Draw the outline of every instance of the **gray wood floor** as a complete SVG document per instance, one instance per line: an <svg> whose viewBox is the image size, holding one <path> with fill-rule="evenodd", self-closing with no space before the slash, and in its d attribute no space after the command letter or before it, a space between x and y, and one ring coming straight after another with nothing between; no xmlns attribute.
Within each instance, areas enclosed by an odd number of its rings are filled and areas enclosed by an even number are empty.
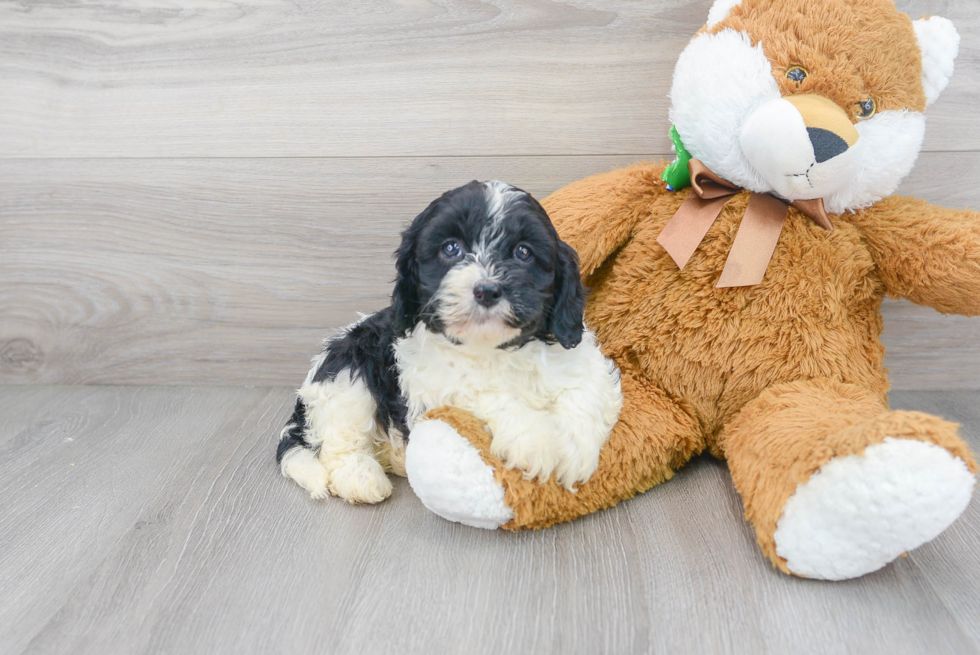
<svg viewBox="0 0 980 655"><path fill-rule="evenodd" d="M749 653L980 653L980 499L943 536L876 574L842 584L805 581L774 572L758 553L723 463L698 458L672 481L611 510L546 531L515 534L477 530L446 522L425 511L404 481L397 483L393 497L378 507L354 507L333 499L317 503L280 477L272 459L273 437L288 411L292 393L284 388L98 387L9 387L0 388L0 640L3 654L38 653L502 653L561 652L575 653L720 652ZM893 406L931 411L962 422L965 437L980 451L980 392L895 392Z"/></svg>

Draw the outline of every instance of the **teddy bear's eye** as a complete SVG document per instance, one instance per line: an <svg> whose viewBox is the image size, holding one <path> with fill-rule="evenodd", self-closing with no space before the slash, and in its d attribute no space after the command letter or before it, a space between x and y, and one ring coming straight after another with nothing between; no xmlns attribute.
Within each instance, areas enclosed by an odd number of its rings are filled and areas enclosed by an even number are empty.
<svg viewBox="0 0 980 655"><path fill-rule="evenodd" d="M786 74L786 77L798 84L805 80L808 76L808 72L804 67L796 66L789 69Z"/></svg>
<svg viewBox="0 0 980 655"><path fill-rule="evenodd" d="M859 117L863 119L871 118L876 112L876 104L872 97L862 102L857 103L860 109Z"/></svg>

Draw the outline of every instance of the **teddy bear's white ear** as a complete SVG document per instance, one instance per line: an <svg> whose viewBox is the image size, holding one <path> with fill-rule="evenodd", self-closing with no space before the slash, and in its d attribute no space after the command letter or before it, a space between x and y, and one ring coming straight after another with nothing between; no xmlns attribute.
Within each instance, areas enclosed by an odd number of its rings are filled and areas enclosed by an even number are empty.
<svg viewBox="0 0 980 655"><path fill-rule="evenodd" d="M954 69L954 62L959 50L960 37L951 21L938 15L913 21L918 43L922 52L922 81L928 105L932 104L946 87Z"/></svg>
<svg viewBox="0 0 980 655"><path fill-rule="evenodd" d="M740 4L743 0L715 0L709 11L707 22L707 27L712 27L726 18L732 8Z"/></svg>

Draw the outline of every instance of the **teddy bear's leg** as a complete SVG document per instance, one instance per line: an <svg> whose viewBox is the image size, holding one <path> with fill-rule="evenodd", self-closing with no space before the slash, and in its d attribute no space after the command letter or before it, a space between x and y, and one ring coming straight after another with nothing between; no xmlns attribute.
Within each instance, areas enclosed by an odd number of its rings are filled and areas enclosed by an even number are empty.
<svg viewBox="0 0 980 655"><path fill-rule="evenodd" d="M448 519L480 527L512 529L539 528L570 520L613 505L672 477L674 471L705 446L697 422L675 402L643 379L622 371L624 406L617 423L601 452L597 470L587 482L571 492L551 478L546 482L526 479L520 470L508 468L490 453L491 436L472 415L453 408L442 408L428 413L412 430L406 452L406 468L411 485L424 504L432 511Z"/></svg>
<svg viewBox="0 0 980 655"><path fill-rule="evenodd" d="M479 528L496 529L513 519L513 511L506 505L504 488L495 478L493 469L481 457L480 451L472 444L485 434L483 423L467 412L454 408L441 408L428 413L412 428L405 454L405 467L408 479L416 495L429 510L448 520ZM489 451L489 437L485 446Z"/></svg>
<svg viewBox="0 0 980 655"><path fill-rule="evenodd" d="M781 570L805 577L835 580L853 578L879 569L903 553L933 539L951 524L969 504L978 468L968 448L957 435L957 425L920 412L889 411L875 395L856 386L825 379L783 384L768 390L747 405L727 426L718 443L728 461L732 478L764 554Z"/></svg>

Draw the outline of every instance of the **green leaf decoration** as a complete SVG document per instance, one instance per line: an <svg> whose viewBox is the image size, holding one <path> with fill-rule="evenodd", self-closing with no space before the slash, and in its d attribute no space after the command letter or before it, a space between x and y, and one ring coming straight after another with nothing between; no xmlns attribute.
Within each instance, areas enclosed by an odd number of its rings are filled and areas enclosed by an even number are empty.
<svg viewBox="0 0 980 655"><path fill-rule="evenodd" d="M670 135L676 155L674 162L667 167L662 174L662 179L667 183L669 190L676 191L682 189L690 185L690 174L688 168L688 163L692 157L685 147L677 131L675 126L671 126Z"/></svg>

